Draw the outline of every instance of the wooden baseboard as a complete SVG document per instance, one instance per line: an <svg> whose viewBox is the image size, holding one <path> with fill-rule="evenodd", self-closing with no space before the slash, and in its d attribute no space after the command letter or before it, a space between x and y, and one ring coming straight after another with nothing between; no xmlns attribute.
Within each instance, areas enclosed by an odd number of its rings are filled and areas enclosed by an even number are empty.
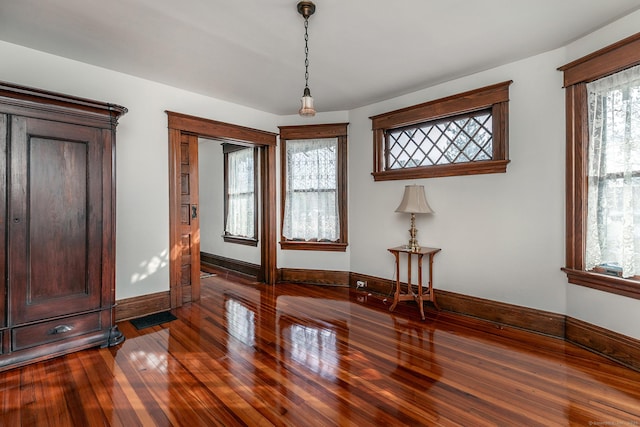
<svg viewBox="0 0 640 427"><path fill-rule="evenodd" d="M258 278L261 274L261 266L259 265L211 254L202 251L200 254L201 261L201 265L206 266L222 268L241 273Z"/></svg>
<svg viewBox="0 0 640 427"><path fill-rule="evenodd" d="M356 288L359 281L364 282L368 291L382 295L393 295L395 288L395 281L357 273L350 273L349 282L350 287ZM406 291L406 284L401 284L402 288Z"/></svg>
<svg viewBox="0 0 640 427"><path fill-rule="evenodd" d="M441 309L456 313L474 317L509 326L559 338L565 338L565 320L566 316L559 314L506 303L499 302L436 289L435 293L437 301Z"/></svg>
<svg viewBox="0 0 640 427"><path fill-rule="evenodd" d="M171 304L170 291L151 294L118 300L115 308L116 322L127 320L151 314L168 310L171 308Z"/></svg>
<svg viewBox="0 0 640 427"><path fill-rule="evenodd" d="M434 291L438 303L441 309L455 313L466 315L501 324L528 330L538 333L560 338L564 338L564 326L565 316L549 312L473 297L442 290L436 289ZM383 279L358 273L350 273L350 286L355 288L358 281L364 281L368 291L391 297L395 292L395 282L388 279ZM407 283L401 283L401 290L406 291Z"/></svg>
<svg viewBox="0 0 640 427"><path fill-rule="evenodd" d="M614 360L630 368L640 371L640 341L604 328L573 318L567 316L565 340L600 354L606 357Z"/></svg>
<svg viewBox="0 0 640 427"><path fill-rule="evenodd" d="M349 272L335 271L321 270L293 269L284 268L278 270L279 282L290 282L301 283L318 284L349 285Z"/></svg>
<svg viewBox="0 0 640 427"><path fill-rule="evenodd" d="M640 340L623 335L561 314L510 304L465 295L438 289L434 289L436 298L441 309L449 312L481 319L505 326L517 328L562 339L614 360L632 369L640 370ZM386 296L392 296L395 289L395 281L357 273L334 272L318 270L301 270L281 269L288 281L310 283L318 282L325 283L343 283L344 275L348 274L349 287L355 288L358 281L366 282L366 289L370 292ZM402 283L400 287L406 291L406 283Z"/></svg>

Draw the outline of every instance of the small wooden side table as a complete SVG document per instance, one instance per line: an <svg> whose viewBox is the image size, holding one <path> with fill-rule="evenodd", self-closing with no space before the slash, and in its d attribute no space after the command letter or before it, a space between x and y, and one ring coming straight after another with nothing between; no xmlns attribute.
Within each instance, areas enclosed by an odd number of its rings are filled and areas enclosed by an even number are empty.
<svg viewBox="0 0 640 427"><path fill-rule="evenodd" d="M440 248L433 248L423 247L416 251L413 251L403 246L400 246L387 249L395 256L396 264L396 288L393 303L390 308L392 312L400 301L414 300L418 303L422 320L425 319L423 303L430 300L434 305L439 310L433 289L433 261L434 255L440 251ZM407 294L401 293L400 276L400 254L407 253L407 264L408 268L407 283ZM422 284L422 260L425 255L429 258L429 270L428 293L424 294ZM418 256L418 290L417 294L413 292L412 278L412 255Z"/></svg>

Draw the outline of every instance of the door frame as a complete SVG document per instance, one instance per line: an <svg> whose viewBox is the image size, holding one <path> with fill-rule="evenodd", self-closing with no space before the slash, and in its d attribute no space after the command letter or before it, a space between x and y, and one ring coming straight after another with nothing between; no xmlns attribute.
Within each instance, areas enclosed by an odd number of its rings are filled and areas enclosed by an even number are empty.
<svg viewBox="0 0 640 427"><path fill-rule="evenodd" d="M180 286L181 272L180 264L181 242L179 229L180 213L180 183L181 179L180 166L180 141L183 134L195 135L198 137L238 141L259 147L260 162L261 220L260 230L261 248L261 276L258 280L272 285L276 283L277 277L276 252L277 247L276 194L276 133L259 130L169 111L165 111L168 117L169 163L169 217L170 258L169 262L170 274L170 299L172 308L182 306L182 290ZM199 286L192 286L192 301L199 300Z"/></svg>

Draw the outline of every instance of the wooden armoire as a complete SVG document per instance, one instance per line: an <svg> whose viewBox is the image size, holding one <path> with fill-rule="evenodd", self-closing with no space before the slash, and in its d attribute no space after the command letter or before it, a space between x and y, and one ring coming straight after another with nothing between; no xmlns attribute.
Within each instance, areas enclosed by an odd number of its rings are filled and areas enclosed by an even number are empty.
<svg viewBox="0 0 640 427"><path fill-rule="evenodd" d="M125 340L115 324L115 132L118 118L127 111L125 107L0 82L0 371L90 347L116 345Z"/></svg>

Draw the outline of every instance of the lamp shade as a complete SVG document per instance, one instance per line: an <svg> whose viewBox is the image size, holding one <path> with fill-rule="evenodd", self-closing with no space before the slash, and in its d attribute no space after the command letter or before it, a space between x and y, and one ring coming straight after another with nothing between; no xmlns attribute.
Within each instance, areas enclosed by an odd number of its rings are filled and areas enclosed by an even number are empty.
<svg viewBox="0 0 640 427"><path fill-rule="evenodd" d="M422 185L406 185L403 198L395 212L404 213L433 213L434 211L430 207L426 199L424 188Z"/></svg>

